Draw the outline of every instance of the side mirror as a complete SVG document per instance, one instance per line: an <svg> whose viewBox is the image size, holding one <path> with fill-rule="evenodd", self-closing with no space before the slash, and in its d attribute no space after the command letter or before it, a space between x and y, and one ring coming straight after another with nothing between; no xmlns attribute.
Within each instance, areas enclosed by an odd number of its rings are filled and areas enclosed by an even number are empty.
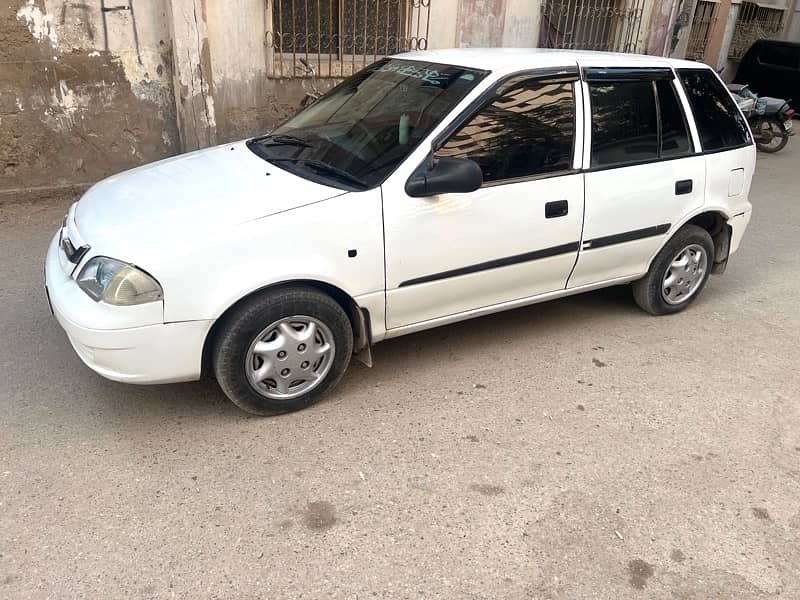
<svg viewBox="0 0 800 600"><path fill-rule="evenodd" d="M408 180L405 187L406 193L412 197L426 197L440 194L453 193L466 193L474 191L480 188L483 182L483 175L480 166L472 160L459 158L440 158L429 170L423 167L417 170Z"/></svg>

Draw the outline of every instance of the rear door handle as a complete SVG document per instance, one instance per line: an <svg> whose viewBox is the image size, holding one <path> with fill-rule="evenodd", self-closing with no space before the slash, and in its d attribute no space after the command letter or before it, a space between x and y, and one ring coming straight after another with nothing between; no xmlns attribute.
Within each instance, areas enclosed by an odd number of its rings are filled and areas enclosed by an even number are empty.
<svg viewBox="0 0 800 600"><path fill-rule="evenodd" d="M682 195L691 193L693 189L693 181L690 179L686 180L680 180L675 183L675 195Z"/></svg>
<svg viewBox="0 0 800 600"><path fill-rule="evenodd" d="M568 213L568 200L560 200L546 203L545 206L545 217L548 219L566 216Z"/></svg>

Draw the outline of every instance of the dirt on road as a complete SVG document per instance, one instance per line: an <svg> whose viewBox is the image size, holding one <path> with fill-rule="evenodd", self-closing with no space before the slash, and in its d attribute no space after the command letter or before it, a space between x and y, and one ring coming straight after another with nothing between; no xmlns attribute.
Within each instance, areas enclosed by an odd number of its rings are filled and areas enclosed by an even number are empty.
<svg viewBox="0 0 800 600"><path fill-rule="evenodd" d="M688 312L655 319L636 308L625 286L487 317L376 345L373 370L354 363L340 386L321 403L302 412L273 418L252 418L233 407L211 381L140 388L106 381L85 368L48 312L42 289L42 260L48 240L62 219L70 198L0 204L0 368L0 598L299 598L724 599L800 598L800 316L798 164L800 141L779 154L759 157L750 229L724 276L715 276Z"/></svg>

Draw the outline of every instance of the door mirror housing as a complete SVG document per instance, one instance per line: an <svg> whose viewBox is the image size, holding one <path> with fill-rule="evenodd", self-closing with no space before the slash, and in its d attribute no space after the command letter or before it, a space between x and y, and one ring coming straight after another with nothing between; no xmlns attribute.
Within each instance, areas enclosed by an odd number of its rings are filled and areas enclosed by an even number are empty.
<svg viewBox="0 0 800 600"><path fill-rule="evenodd" d="M405 191L410 197L425 197L450 193L467 193L479 189L483 183L483 175L480 166L475 162L469 159L459 158L440 158L435 161L432 167L428 168L424 166L416 171L406 182Z"/></svg>

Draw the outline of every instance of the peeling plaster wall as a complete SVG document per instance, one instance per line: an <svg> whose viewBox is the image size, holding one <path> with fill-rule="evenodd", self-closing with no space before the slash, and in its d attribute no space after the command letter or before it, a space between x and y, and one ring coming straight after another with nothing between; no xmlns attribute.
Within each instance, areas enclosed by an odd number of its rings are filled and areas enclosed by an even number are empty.
<svg viewBox="0 0 800 600"><path fill-rule="evenodd" d="M173 50L175 102L182 149L186 151L211 146L217 143L216 124L216 112L213 94L213 75L211 67L207 21L206 0L164 0L168 7L168 22L172 29L172 46Z"/></svg>
<svg viewBox="0 0 800 600"><path fill-rule="evenodd" d="M123 10L101 13L99 0L0 0L0 200L33 189L89 184L111 174L176 153L179 149L172 86L171 47L165 0L134 2L135 13ZM105 3L126 5L125 1Z"/></svg>

